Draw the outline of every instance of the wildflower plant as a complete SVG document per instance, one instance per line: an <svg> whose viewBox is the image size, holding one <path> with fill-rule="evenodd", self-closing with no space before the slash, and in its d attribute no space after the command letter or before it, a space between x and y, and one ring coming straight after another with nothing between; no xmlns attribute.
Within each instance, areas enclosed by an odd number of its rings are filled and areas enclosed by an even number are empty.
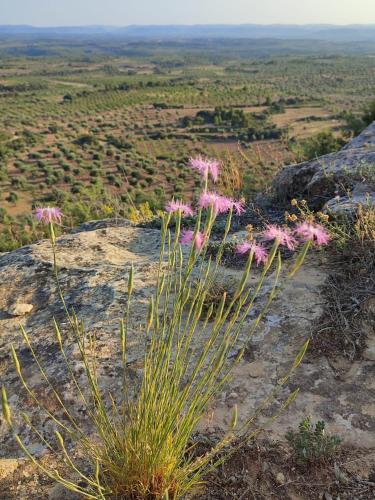
<svg viewBox="0 0 375 500"><path fill-rule="evenodd" d="M56 427L55 437L49 438L24 415L25 422L39 438L50 454L61 459L69 471L64 474L36 458L23 440L8 402L6 390L2 389L3 414L22 450L46 474L70 490L92 499L176 499L187 495L200 483L204 475L222 462L235 448L234 443L245 443L260 431L256 424L258 417L268 407L300 363L309 343L303 345L287 373L279 380L274 389L252 414L244 416L239 425L235 408L228 431L215 446L203 455L196 457L191 446L191 437L208 408L209 404L221 390L242 358L247 345L277 292L282 270L282 263L279 246L290 243L291 233L285 235L282 229L273 228L272 246L268 253L255 241L246 249L247 259L240 279L229 296L223 291L219 303L205 309L207 296L220 272L220 263L231 226L232 213L236 208L234 200L220 201L221 211L228 212L224 235L215 258L208 257L207 248L217 214L217 197L213 196L210 203L198 203L195 227L188 231L181 231L182 215L190 215L190 209L181 203L171 202L162 221L159 263L155 287L142 328L145 344L141 379L137 387L129 381L128 350L134 282L134 269L129 270L125 315L119 326L119 358L122 368L121 391L110 393L101 383L96 351L96 339L94 334L85 330L83 321L65 305L63 292L59 284L58 289L67 314L71 337L66 336L54 320L56 343L76 391L77 398L83 406L91 431L85 430L49 379L32 345L29 334L22 328L23 337L50 392L60 409L61 417L46 408L26 379L16 349L12 347L13 361L21 382L30 398ZM271 274L273 282L263 306L247 333L246 344L240 342L240 334L256 299ZM77 375L66 351L72 341L77 345L84 368L85 385ZM57 210L55 216L40 216L41 221L49 223L56 279L58 283L56 240L54 236L54 222L60 221ZM312 240L308 238L303 244L285 279L290 279L301 265ZM208 168L195 167L203 174L203 193L208 193L208 172L216 179L215 169L211 163ZM266 423L276 418L297 396L298 388L285 399ZM255 262L262 267L255 287L250 285L248 279ZM75 456L76 447L86 459L83 465ZM267 228L266 238L271 239L271 228ZM170 225L174 217L173 233Z"/></svg>

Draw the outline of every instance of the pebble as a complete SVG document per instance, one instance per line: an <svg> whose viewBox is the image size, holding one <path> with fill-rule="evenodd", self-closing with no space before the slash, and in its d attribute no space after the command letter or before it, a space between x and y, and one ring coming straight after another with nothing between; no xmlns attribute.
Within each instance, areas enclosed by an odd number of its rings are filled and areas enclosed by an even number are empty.
<svg viewBox="0 0 375 500"><path fill-rule="evenodd" d="M276 476L276 480L277 484L282 485L286 484L285 483L285 477L283 473L279 472Z"/></svg>
<svg viewBox="0 0 375 500"><path fill-rule="evenodd" d="M15 303L9 308L8 313L12 316L23 316L31 312L32 311L34 306L32 304L24 303Z"/></svg>

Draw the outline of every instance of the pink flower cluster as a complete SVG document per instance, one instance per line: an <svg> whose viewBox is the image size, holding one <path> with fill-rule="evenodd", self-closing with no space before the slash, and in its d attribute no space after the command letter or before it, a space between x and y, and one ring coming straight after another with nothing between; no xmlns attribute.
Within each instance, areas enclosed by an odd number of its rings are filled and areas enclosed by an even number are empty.
<svg viewBox="0 0 375 500"><path fill-rule="evenodd" d="M267 241L271 241L276 240L280 245L285 246L290 250L295 250L298 242L294 237L290 229L281 227L274 225L268 225L265 230L262 234L263 238Z"/></svg>
<svg viewBox="0 0 375 500"><path fill-rule="evenodd" d="M269 225L263 233L263 238L267 240L274 240L278 241L280 245L287 246L290 250L294 250L300 241L304 242L311 241L319 246L328 244L330 240L330 236L327 230L322 226L318 224L306 222L298 223L294 229L294 230L273 225Z"/></svg>
<svg viewBox="0 0 375 500"><path fill-rule="evenodd" d="M236 201L226 197L213 192L204 191L201 195L198 203L199 207L203 209L207 209L212 206L215 215L225 213L232 209L236 212L237 215L241 215L245 210L244 204L240 201Z"/></svg>
<svg viewBox="0 0 375 500"><path fill-rule="evenodd" d="M213 192L204 191L201 195L198 202L198 206L203 209L213 208L214 215L222 214L227 212L232 209L240 216L245 210L243 203L239 201L235 201L229 198L225 197ZM200 251L207 238L203 233L199 231L194 235L194 231L190 230L182 231L180 240L181 244L189 244L193 241L197 251ZM179 211L183 215L193 215L193 211L190 206L178 201L171 201L167 204L166 208L168 212L174 212Z"/></svg>
<svg viewBox="0 0 375 500"><path fill-rule="evenodd" d="M35 211L35 218L40 222L45 223L43 224L56 223L61 224L62 216L63 215L60 208L56 207L38 207Z"/></svg>
<svg viewBox="0 0 375 500"><path fill-rule="evenodd" d="M212 159L204 158L201 156L194 158L191 157L188 164L191 168L196 169L204 179L207 179L209 175L210 175L215 183L218 180L220 165L218 161Z"/></svg>
<svg viewBox="0 0 375 500"><path fill-rule="evenodd" d="M268 225L261 235L264 241L276 241L280 246L285 246L290 250L294 251L300 241L305 242L310 241L319 246L328 244L330 237L329 233L320 225L306 222L302 222L295 227L294 230L274 225ZM251 252L253 252L257 265L261 263L265 264L268 259L268 254L266 249L261 245L254 242L244 242L236 246L236 253L240 255L245 255Z"/></svg>
<svg viewBox="0 0 375 500"><path fill-rule="evenodd" d="M215 192L211 192L206 189L201 193L198 202L199 209L212 209L215 217L219 214L223 214L233 210L237 215L241 215L245 210L244 203L221 195ZM218 161L198 156L199 157L189 159L189 166L197 170L207 182L209 175L215 183L218 179L220 165ZM199 231L196 233L191 230L184 230L181 234L181 244L188 244L193 242L197 251L201 249L208 236ZM178 213L183 216L190 216L194 215L194 211L190 205L186 204L179 200L170 200L166 206L167 213Z"/></svg>
<svg viewBox="0 0 375 500"><path fill-rule="evenodd" d="M194 212L190 205L186 204L179 200L172 200L167 203L166 207L166 211L169 213L181 212L182 215L187 216L193 216Z"/></svg>
<svg viewBox="0 0 375 500"><path fill-rule="evenodd" d="M288 228L270 224L266 227L261 236L264 241L276 241L278 245L287 247L289 250L294 251L300 242L305 242L310 241L319 246L328 244L330 238L329 234L321 225L305 222L301 222L293 230ZM200 209L213 209L214 216L226 213L233 209L238 216L245 212L245 207L243 203L221 195L215 192L209 191L206 188L201 194L199 198L198 205ZM216 183L219 175L219 162L217 161L199 156L189 160L189 166L197 170L207 181L209 174ZM269 256L265 247L261 244L254 242L244 242L236 246L236 252L240 255L245 255L252 252L257 264L266 264ZM181 244L188 244L193 242L197 251L200 251L208 236L200 231L196 233L191 230L183 230L181 236ZM179 212L181 215L190 216L194 214L192 207L180 201L173 200L167 203L166 210L170 213Z"/></svg>
<svg viewBox="0 0 375 500"><path fill-rule="evenodd" d="M321 225L309 223L308 222L304 222L297 225L294 231L297 236L303 241L313 241L319 246L323 245L327 245L331 239L329 233Z"/></svg>

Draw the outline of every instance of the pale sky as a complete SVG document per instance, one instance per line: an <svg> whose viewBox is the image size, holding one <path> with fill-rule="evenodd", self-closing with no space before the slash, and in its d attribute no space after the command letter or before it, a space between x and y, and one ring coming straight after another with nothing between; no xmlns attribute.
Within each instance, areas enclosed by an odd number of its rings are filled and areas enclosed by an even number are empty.
<svg viewBox="0 0 375 500"><path fill-rule="evenodd" d="M60 26L89 25L94 24L123 26L131 24L204 24L255 23L268 24L272 23L295 24L325 23L336 24L375 24L375 0L0 0L0 24L30 24L38 26Z"/></svg>

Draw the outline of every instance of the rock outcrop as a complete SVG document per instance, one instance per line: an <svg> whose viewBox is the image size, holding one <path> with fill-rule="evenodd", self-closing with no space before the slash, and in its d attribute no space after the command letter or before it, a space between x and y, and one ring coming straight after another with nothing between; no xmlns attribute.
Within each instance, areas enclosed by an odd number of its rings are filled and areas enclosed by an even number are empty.
<svg viewBox="0 0 375 500"><path fill-rule="evenodd" d="M352 140L339 152L326 155L314 160L295 165L284 167L274 179L273 185L277 194L283 198L296 198L304 197L312 208L319 209L326 207L337 212L344 211L350 211L359 204L371 203L375 205L375 121L357 137Z"/></svg>
<svg viewBox="0 0 375 500"><path fill-rule="evenodd" d="M131 263L135 269L135 288L132 315L132 327L129 337L129 369L137 378L142 360L144 341L139 328L147 313L147 299L153 290L158 263L159 231L135 227L125 221L101 221L83 225L74 232L58 239L58 261L60 268L60 280L68 307L73 306L88 330L96 333L99 360L103 367L103 381L115 391L119 370L119 322L124 313L127 273ZM38 393L43 395L44 385L21 336L19 324L25 327L46 368L46 372L79 414L72 385L64 373L62 360L59 356L52 323L53 317L60 323L63 332L67 332L67 320L57 294L52 271L52 256L50 242L46 240L0 256L0 379L8 388L11 404L18 410L27 410L38 420L38 411L22 390L9 355L10 344L15 344L25 373ZM327 269L317 256L311 256L292 282L288 281L261 324L249 347L249 354L236 370L234 378L212 405L213 413L201 427L226 427L231 409L237 403L240 417L248 415L276 384L278 379L287 371L303 343L309 336L322 310L322 298L319 291L327 276ZM303 388L296 402L277 422L270 431L275 435L280 436L307 414L325 419L332 429L344 434L346 440L365 446L375 445L375 408L369 403L375 396L373 381L373 360L355 362L345 374L337 378L337 369L327 357L302 363L295 380L280 395L285 398L297 384ZM1 456L12 458L19 453L7 431L5 425L0 425ZM74 341L66 338L67 350L74 363L81 363ZM220 275L224 279L232 280L240 277L240 271L222 268ZM22 432L32 449L39 451L33 436L25 427ZM240 340L245 341L254 316L250 315L243 329ZM31 306L22 310L22 315L9 314L15 304L27 304ZM264 295L270 290L271 281L265 285Z"/></svg>

